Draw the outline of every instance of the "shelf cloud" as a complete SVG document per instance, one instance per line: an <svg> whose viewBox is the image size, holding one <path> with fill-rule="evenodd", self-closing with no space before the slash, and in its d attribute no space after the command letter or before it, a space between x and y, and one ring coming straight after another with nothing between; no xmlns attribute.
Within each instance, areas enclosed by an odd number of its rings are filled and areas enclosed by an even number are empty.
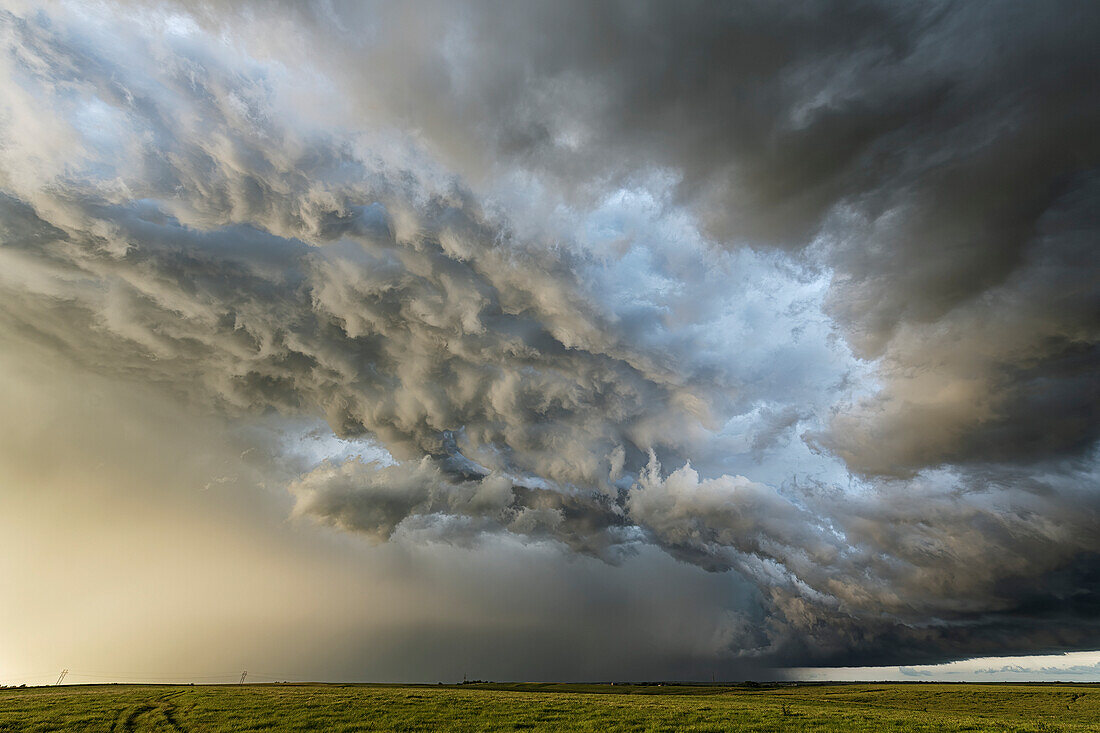
<svg viewBox="0 0 1100 733"><path fill-rule="evenodd" d="M548 3L326 3L11 4L0 16L0 341L29 362L47 353L73 371L132 383L248 434L259 425L282 426L251 440L253 480L276 486L294 503L289 516L384 546L450 546L475 558L521 546L551 548L557 563L592 557L641 581L657 555L722 575L735 591L714 656L732 665L782 667L932 664L966 657L1096 649L1100 644L1100 261L1095 247L1100 231L1100 7L1087 3ZM342 450L305 455L284 436L313 423ZM544 618L549 636L568 638L582 618Z"/></svg>

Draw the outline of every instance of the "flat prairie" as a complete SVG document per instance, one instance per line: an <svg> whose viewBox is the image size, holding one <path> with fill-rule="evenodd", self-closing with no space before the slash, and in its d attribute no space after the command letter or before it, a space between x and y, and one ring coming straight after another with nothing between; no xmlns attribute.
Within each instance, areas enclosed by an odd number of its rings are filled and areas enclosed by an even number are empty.
<svg viewBox="0 0 1100 733"><path fill-rule="evenodd" d="M64 731L476 731L901 731L1100 731L1100 685L884 684L818 684L757 686L508 684L422 685L273 684L217 686L143 685L83 685L0 690L0 731L25 732Z"/></svg>

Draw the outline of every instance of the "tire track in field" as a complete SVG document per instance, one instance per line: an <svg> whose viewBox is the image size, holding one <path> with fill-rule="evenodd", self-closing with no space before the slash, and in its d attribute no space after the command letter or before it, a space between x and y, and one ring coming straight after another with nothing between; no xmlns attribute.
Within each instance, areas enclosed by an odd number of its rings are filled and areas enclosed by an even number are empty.
<svg viewBox="0 0 1100 733"><path fill-rule="evenodd" d="M164 719L169 731L186 731L185 727L181 725L176 716L177 708L174 699L187 694L187 690L177 690L161 696L157 700L159 704L157 710Z"/></svg>
<svg viewBox="0 0 1100 733"><path fill-rule="evenodd" d="M111 727L112 733L135 733L140 730L157 730L186 732L186 728L180 723L176 716L177 710L176 705L170 700L186 693L182 690L161 695L149 702L136 705L121 711Z"/></svg>
<svg viewBox="0 0 1100 733"><path fill-rule="evenodd" d="M121 733L133 733L136 729L136 724L146 712L154 708L150 705L139 705L125 709L119 713L119 717L112 726L112 731L121 731Z"/></svg>

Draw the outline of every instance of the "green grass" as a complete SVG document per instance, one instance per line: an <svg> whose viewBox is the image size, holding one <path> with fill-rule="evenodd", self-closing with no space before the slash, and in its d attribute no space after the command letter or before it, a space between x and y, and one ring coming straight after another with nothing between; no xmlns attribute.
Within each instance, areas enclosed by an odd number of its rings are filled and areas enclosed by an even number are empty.
<svg viewBox="0 0 1100 733"><path fill-rule="evenodd" d="M233 686L158 686L112 685L54 687L0 690L0 731L249 731L272 730L312 731L614 731L1100 731L1100 687L1064 685L849 684L845 685L807 685L762 689L695 686L497 685L458 686L255 685Z"/></svg>

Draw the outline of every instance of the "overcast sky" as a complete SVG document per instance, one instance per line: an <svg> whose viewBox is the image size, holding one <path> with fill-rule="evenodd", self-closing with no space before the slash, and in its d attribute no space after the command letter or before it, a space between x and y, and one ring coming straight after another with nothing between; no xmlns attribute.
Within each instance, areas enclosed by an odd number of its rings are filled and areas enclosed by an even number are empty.
<svg viewBox="0 0 1100 733"><path fill-rule="evenodd" d="M338 2L1 2L0 19L0 682L45 680L67 666L76 680L256 677L359 680L829 678L1100 679L1100 5L1090 2Z"/></svg>

